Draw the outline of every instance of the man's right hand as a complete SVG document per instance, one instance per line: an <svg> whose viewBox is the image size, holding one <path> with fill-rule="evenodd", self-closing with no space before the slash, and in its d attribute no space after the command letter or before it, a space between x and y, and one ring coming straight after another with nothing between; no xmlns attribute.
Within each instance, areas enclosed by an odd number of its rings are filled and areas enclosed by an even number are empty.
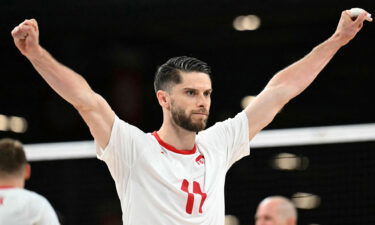
<svg viewBox="0 0 375 225"><path fill-rule="evenodd" d="M39 44L39 31L37 21L34 19L29 19L31 20L26 20L14 28L11 33L14 40L14 42L16 46L20 51L23 55L30 59L31 58L35 57L39 54L40 54L42 49Z"/></svg>

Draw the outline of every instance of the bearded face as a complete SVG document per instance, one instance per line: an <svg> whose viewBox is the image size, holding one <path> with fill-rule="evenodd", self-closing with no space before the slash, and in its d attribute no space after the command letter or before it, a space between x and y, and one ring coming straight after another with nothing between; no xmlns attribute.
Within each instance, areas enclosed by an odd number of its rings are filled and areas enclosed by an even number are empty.
<svg viewBox="0 0 375 225"><path fill-rule="evenodd" d="M171 112L173 121L179 126L189 131L196 132L198 132L205 129L207 123L208 115L209 114L207 110L203 108L195 111L187 112L182 108L176 105L174 101L172 101L171 104Z"/></svg>

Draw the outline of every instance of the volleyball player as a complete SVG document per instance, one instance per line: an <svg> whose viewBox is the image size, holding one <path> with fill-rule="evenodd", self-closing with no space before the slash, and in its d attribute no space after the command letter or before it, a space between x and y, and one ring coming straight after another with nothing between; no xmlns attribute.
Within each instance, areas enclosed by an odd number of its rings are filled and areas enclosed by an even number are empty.
<svg viewBox="0 0 375 225"><path fill-rule="evenodd" d="M57 216L51 205L46 198L34 192L24 189L25 184L25 180L29 179L31 172L30 166L27 162L24 150L22 144L16 140L6 138L4 139L0 139L0 224L9 225L56 225L60 224Z"/></svg>
<svg viewBox="0 0 375 225"><path fill-rule="evenodd" d="M151 133L146 133L120 119L102 97L93 91L83 77L56 61L39 43L39 32L37 22L33 19L24 21L12 31L15 44L22 54L28 58L34 67L51 87L62 97L76 108L87 124L96 142L98 158L105 161L115 182L123 213L123 223L127 225L133 224L152 225L224 225L224 186L226 173L233 163L245 156L249 155L249 141L261 130L271 122L277 113L287 102L307 88L340 48L348 43L361 29L368 15L364 12L353 21L347 11L343 11L336 30L332 36L316 47L303 58L277 73L251 104L233 118L220 122L205 130L211 104L211 94L212 90L209 65L199 60L189 57L176 57L169 60L157 70L154 84L156 96L163 113L163 122L159 130ZM236 88L236 84L231 85L228 90Z"/></svg>

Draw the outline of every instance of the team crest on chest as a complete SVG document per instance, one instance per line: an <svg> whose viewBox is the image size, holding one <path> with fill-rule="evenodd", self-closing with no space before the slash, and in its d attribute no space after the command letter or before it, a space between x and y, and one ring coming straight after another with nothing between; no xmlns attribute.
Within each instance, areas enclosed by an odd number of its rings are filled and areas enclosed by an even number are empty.
<svg viewBox="0 0 375 225"><path fill-rule="evenodd" d="M199 165L204 165L205 164L205 160L203 155L199 155L195 160L195 162Z"/></svg>

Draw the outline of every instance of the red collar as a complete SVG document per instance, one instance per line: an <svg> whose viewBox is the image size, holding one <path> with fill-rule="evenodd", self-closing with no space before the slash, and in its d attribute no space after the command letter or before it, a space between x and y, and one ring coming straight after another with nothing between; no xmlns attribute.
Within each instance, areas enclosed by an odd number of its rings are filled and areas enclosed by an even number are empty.
<svg viewBox="0 0 375 225"><path fill-rule="evenodd" d="M162 146L168 150L169 150L176 153L181 154L189 155L190 154L194 154L196 151L196 145L195 143L193 149L189 150L181 150L177 149L174 147L168 144L162 140L161 139L155 130L152 134L157 140L161 146Z"/></svg>
<svg viewBox="0 0 375 225"><path fill-rule="evenodd" d="M2 185L4 186L0 186L0 189L5 189L14 188L14 186L8 185Z"/></svg>

